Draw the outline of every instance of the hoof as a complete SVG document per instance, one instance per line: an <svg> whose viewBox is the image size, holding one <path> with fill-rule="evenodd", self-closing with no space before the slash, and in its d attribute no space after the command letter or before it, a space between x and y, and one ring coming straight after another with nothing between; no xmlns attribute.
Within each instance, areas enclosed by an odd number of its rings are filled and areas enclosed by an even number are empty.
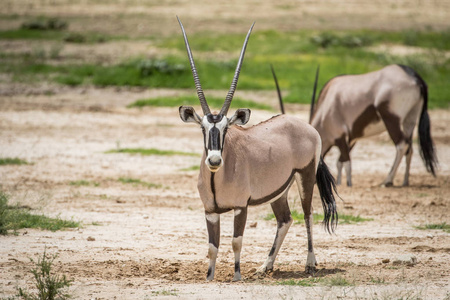
<svg viewBox="0 0 450 300"><path fill-rule="evenodd" d="M264 274L273 270L273 266L272 268L268 268L268 267L264 265L260 267L256 270L255 274L260 275Z"/></svg>
<svg viewBox="0 0 450 300"><path fill-rule="evenodd" d="M392 182L389 182L381 184L381 187L393 187L393 183Z"/></svg>
<svg viewBox="0 0 450 300"><path fill-rule="evenodd" d="M241 281L241 274L235 274L233 280L232 281L234 282Z"/></svg>
<svg viewBox="0 0 450 300"><path fill-rule="evenodd" d="M316 272L317 271L315 266L306 266L305 268L305 272L308 274L310 274L314 276Z"/></svg>

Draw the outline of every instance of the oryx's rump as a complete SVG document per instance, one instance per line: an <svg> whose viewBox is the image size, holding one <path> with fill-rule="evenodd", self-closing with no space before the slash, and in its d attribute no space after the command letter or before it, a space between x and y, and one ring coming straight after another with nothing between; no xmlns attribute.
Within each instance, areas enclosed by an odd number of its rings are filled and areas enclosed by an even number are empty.
<svg viewBox="0 0 450 300"><path fill-rule="evenodd" d="M285 115L280 115L247 129L236 127L229 128L224 143L223 158L226 163L219 171L213 174L205 168L201 168L198 187L206 210L211 212L218 208L223 210L263 203L271 200L285 192L292 182L294 173L306 167L313 160L317 168L321 142L317 131L299 118Z"/></svg>
<svg viewBox="0 0 450 300"><path fill-rule="evenodd" d="M349 141L383 132L387 127L394 124L384 124L380 114L390 114L394 119L395 125L403 126L403 121L412 113L416 121L420 111L411 111L417 106L422 107L423 101L419 87L411 76L406 76L405 72L398 65L393 65L374 72L358 75L348 75L336 77L329 81L327 85L320 94L317 103L317 107L312 119L312 124L319 132L324 140L333 140L337 137L346 136ZM322 149L323 153L329 149ZM395 136L396 140L402 137Z"/></svg>
<svg viewBox="0 0 450 300"><path fill-rule="evenodd" d="M405 174L404 185L408 185L409 168L412 152L412 138L414 128L420 115L419 130L419 136L421 153L427 168L434 175L437 162L430 133L427 109L427 86L423 79L413 70L407 66L397 65L390 65L380 70L360 75L344 75L333 78L323 88L319 96L315 112L311 115L311 123L320 133L322 140L322 152L324 156L333 145L338 146L341 153L338 164L338 181L339 183L342 164L348 162L348 172L351 173L350 160L350 152L357 139L367 137L387 130L397 149L397 155L392 168L384 184L391 185L402 156L406 154L407 168ZM351 176L347 174L347 183L351 185Z"/></svg>

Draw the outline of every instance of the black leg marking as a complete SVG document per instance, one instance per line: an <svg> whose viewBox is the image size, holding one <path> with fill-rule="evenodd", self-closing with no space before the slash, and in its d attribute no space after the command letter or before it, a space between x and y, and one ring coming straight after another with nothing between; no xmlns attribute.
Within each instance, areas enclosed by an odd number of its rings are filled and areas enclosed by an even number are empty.
<svg viewBox="0 0 450 300"><path fill-rule="evenodd" d="M215 213L209 213L211 214L206 213L205 216L206 216L207 228L209 239L209 249L208 254L210 261L207 276L207 280L210 281L214 279L215 266L217 257L220 240L220 215Z"/></svg>
<svg viewBox="0 0 450 300"><path fill-rule="evenodd" d="M284 239L293 220L291 217L289 206L287 200L287 191L281 198L271 204L274 213L277 220L277 232L274 241L273 245L267 258L264 264L258 269L257 273L263 273L271 269L272 271L274 262L284 240Z"/></svg>
<svg viewBox="0 0 450 300"><path fill-rule="evenodd" d="M240 252L241 254L243 235L247 218L247 207L242 208L236 208L234 212L235 216L234 217L234 232L233 236L232 245L235 257L235 272L234 276L233 281L237 281L241 280L240 263Z"/></svg>

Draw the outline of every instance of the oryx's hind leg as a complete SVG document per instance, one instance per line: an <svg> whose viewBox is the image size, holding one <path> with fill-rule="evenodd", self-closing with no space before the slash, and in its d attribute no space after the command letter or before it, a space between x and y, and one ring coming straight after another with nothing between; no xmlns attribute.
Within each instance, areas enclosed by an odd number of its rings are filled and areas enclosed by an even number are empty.
<svg viewBox="0 0 450 300"><path fill-rule="evenodd" d="M314 185L316 180L315 175L315 164L312 162L310 165L295 175L296 180L299 192L301 198L302 208L304 212L305 227L306 227L308 242L308 252L305 270L306 273L314 274L315 272L317 263L315 257L313 245L313 213L312 200Z"/></svg>
<svg viewBox="0 0 450 300"><path fill-rule="evenodd" d="M408 147L405 155L405 159L406 165L404 177L403 186L409 186L409 178L410 166L412 158L413 152L412 142L413 138L413 131L416 125L417 120L419 115L421 111L422 104L420 101L418 106L417 104L409 113L403 122L403 128L406 137L409 137L407 141Z"/></svg>
<svg viewBox="0 0 450 300"><path fill-rule="evenodd" d="M382 119L391 138L395 145L396 149L396 156L394 162L388 175L384 181L383 180L382 186L388 187L393 186L393 181L403 156L407 154L411 144L411 139L408 137L412 137L412 131L414 127L415 121L412 116L416 109L413 109L407 116L403 123L406 132L402 131L401 124L402 123L399 117L391 113L386 109L384 105L383 105L378 108L378 111ZM408 174L409 172L408 158L410 163L410 157L406 156L407 166L407 170Z"/></svg>
<svg viewBox="0 0 450 300"><path fill-rule="evenodd" d="M406 151L405 158L406 165L404 177L403 186L409 186L409 178L410 166L412 158L413 152L412 142L410 141L407 152Z"/></svg>
<svg viewBox="0 0 450 300"><path fill-rule="evenodd" d="M242 247L242 243L243 235L247 218L247 207L242 208L236 208L234 211L234 233L232 241L232 247L234 252L235 258L235 272L234 276L233 281L237 281L241 280L240 263L240 255Z"/></svg>
<svg viewBox="0 0 450 300"><path fill-rule="evenodd" d="M336 140L335 143L338 148L339 148L340 152L340 156L337 162L338 175L337 178L337 184L339 185L341 184L342 172L342 167L346 168L345 169L347 182L347 186L352 186L351 171L351 167L350 152L352 147L349 146L344 135L342 137Z"/></svg>
<svg viewBox="0 0 450 300"><path fill-rule="evenodd" d="M210 261L207 276L207 280L210 281L214 279L215 266L217 257L220 240L220 215L216 213L205 213L207 225L207 229L209 238L209 249L208 254Z"/></svg>
<svg viewBox="0 0 450 300"><path fill-rule="evenodd" d="M257 273L263 273L269 270L272 270L275 259L280 249L286 235L293 221L287 200L287 191L282 197L271 204L273 211L277 221L277 230L274 242L268 257L265 262L262 266L258 268Z"/></svg>

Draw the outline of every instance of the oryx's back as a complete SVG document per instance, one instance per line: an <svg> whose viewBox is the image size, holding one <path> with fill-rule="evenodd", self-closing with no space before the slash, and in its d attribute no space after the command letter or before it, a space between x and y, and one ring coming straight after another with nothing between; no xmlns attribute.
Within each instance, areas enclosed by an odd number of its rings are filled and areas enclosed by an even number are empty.
<svg viewBox="0 0 450 300"><path fill-rule="evenodd" d="M268 153L273 156L277 156L280 163L284 163L301 168L307 165L314 157L310 155L306 155L306 153L315 153L316 149L321 146L320 136L314 128L304 121L296 117L288 115L279 115L248 129L249 134L254 138L265 142L263 147L254 150L262 153Z"/></svg>

